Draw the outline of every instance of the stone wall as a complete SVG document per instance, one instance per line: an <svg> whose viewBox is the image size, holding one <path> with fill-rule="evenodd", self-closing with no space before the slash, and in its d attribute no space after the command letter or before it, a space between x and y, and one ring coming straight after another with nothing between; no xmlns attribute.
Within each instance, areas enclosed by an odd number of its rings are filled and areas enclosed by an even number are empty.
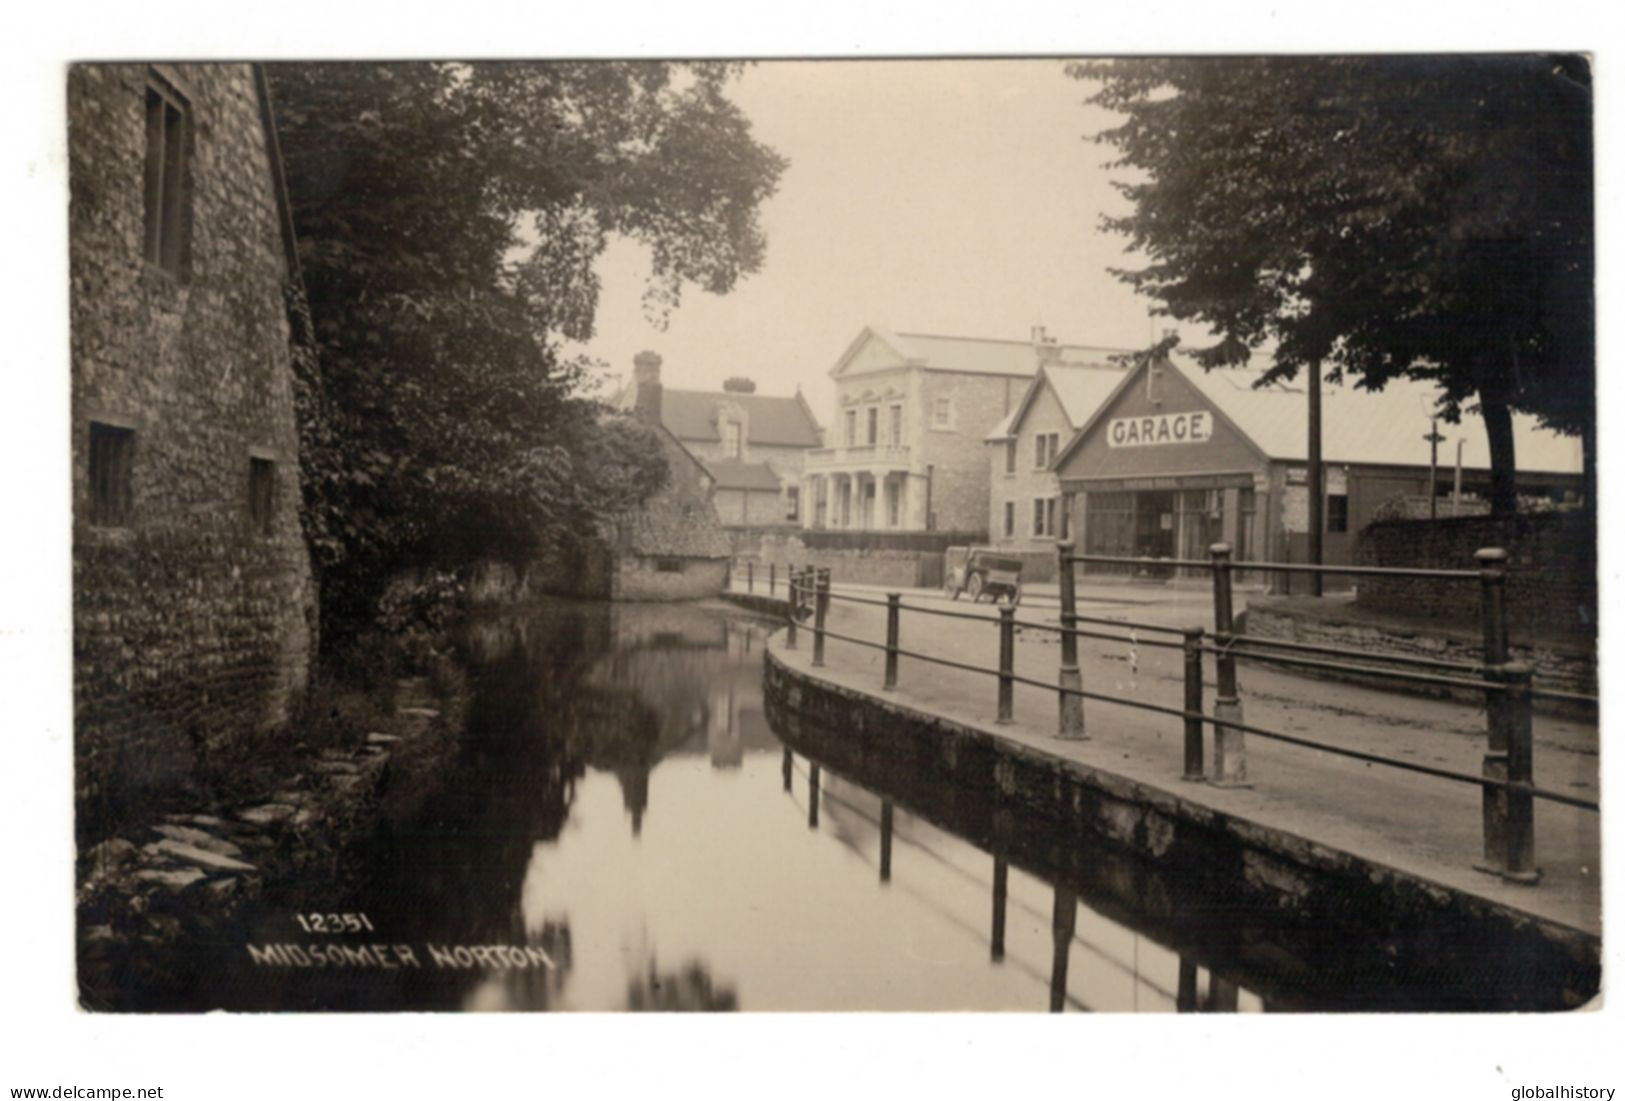
<svg viewBox="0 0 1625 1101"><path fill-rule="evenodd" d="M1245 628L1247 635L1334 647L1350 661L1359 661L1365 655L1396 654L1478 665L1483 661L1482 635L1477 630L1438 623L1382 617L1349 606L1337 611L1330 601L1287 597L1253 597L1247 604ZM1512 659L1532 666L1537 688L1594 696L1598 690L1596 648L1561 644L1542 639L1511 645ZM1372 685L1386 690L1480 702L1483 692L1364 677L1354 674L1337 674L1337 680ZM1556 701L1536 699L1537 710L1588 715L1590 708L1565 706ZM1314 670L1295 669L1301 675L1319 675Z"/></svg>
<svg viewBox="0 0 1625 1101"><path fill-rule="evenodd" d="M988 520L990 491L988 448L984 442L985 435L1014 408L1032 379L925 371L918 414L924 422L916 436L919 441L918 455L911 459L913 470L923 471L928 464L932 468L931 509L937 530L977 530ZM948 397L952 403L950 425L941 428L934 423L932 412L937 397Z"/></svg>
<svg viewBox="0 0 1625 1101"><path fill-rule="evenodd" d="M1514 638L1542 635L1595 637L1597 628L1597 575L1595 514L1587 510L1417 521L1400 520L1371 523L1358 534L1355 561L1363 565L1475 569L1474 552L1482 547L1501 547L1508 552L1506 593L1509 629ZM1477 582L1395 578L1361 578L1356 606L1368 610L1435 619L1445 623L1476 625L1479 620L1479 595Z"/></svg>
<svg viewBox="0 0 1625 1101"><path fill-rule="evenodd" d="M252 69L246 65L75 65L68 75L76 790L90 819L134 804L151 789L177 781L204 755L220 752L284 725L302 694L315 641L315 590L299 517L300 491L286 287L289 281L272 171ZM187 244L179 266L145 260L148 80L152 72L189 106L179 210ZM93 516L90 465L92 423L129 433L128 506L119 517ZM249 502L252 460L271 464L269 509L256 517ZM81 832L96 826L82 815Z"/></svg>
<svg viewBox="0 0 1625 1101"><path fill-rule="evenodd" d="M744 555L754 561L758 585L765 586L769 565L776 565L779 577L786 576L789 568L811 565L829 569L835 582L905 588L922 586L933 587L941 584L943 552L847 548L809 548L797 534L764 534L759 538L754 555Z"/></svg>

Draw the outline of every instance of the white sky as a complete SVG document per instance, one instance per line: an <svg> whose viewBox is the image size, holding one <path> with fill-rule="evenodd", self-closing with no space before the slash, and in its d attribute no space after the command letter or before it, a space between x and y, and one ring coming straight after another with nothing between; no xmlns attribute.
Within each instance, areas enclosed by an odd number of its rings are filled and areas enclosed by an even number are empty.
<svg viewBox="0 0 1625 1101"><path fill-rule="evenodd" d="M834 392L827 373L865 323L903 330L1026 340L1036 323L1063 341L1140 348L1168 321L1152 326L1147 303L1106 271L1125 262L1123 237L1098 230L1101 212L1126 210L1104 166L1113 149L1085 140L1114 117L1082 103L1090 86L1066 76L1060 60L775 61L757 64L732 86L732 97L751 118L756 136L790 160L777 192L761 210L768 252L763 268L723 297L690 290L662 333L646 318L641 296L649 265L646 250L623 240L599 260L603 286L596 336L584 349L605 362L618 383L630 376L632 356L646 347L662 354L667 386L717 389L730 374L753 377L761 393L792 394L798 384L826 424Z"/></svg>

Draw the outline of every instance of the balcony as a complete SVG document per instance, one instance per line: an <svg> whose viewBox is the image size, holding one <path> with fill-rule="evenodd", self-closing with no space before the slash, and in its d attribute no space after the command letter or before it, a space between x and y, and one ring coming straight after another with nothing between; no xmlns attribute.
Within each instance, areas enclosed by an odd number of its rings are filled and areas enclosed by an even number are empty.
<svg viewBox="0 0 1625 1101"><path fill-rule="evenodd" d="M808 452L805 467L805 474L823 474L850 471L910 471L910 446L903 444L864 444L841 447L815 449Z"/></svg>

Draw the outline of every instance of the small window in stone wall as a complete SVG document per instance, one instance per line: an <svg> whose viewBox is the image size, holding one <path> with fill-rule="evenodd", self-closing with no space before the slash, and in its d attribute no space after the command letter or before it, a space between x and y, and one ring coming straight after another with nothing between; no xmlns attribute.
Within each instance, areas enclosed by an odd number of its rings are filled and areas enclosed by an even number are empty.
<svg viewBox="0 0 1625 1101"><path fill-rule="evenodd" d="M91 523L104 526L126 526L130 521L132 506L133 463L135 434L133 430L92 421L89 427L89 518Z"/></svg>
<svg viewBox="0 0 1625 1101"><path fill-rule="evenodd" d="M1348 531L1348 496L1344 494L1329 494L1326 499L1327 506L1326 513L1327 533L1344 533Z"/></svg>
<svg viewBox="0 0 1625 1101"><path fill-rule="evenodd" d="M251 530L256 534L268 535L272 534L275 505L275 462L269 459L255 457L250 459L248 493L249 518Z"/></svg>
<svg viewBox="0 0 1625 1101"><path fill-rule="evenodd" d="M189 234L189 155L191 108L187 100L155 71L148 76L146 92L146 143L144 189L145 219L144 253L146 260L176 275L184 274L188 258Z"/></svg>
<svg viewBox="0 0 1625 1101"><path fill-rule="evenodd" d="M684 569L683 560L675 558L658 558L655 562L655 568L657 572L666 573L682 573Z"/></svg>

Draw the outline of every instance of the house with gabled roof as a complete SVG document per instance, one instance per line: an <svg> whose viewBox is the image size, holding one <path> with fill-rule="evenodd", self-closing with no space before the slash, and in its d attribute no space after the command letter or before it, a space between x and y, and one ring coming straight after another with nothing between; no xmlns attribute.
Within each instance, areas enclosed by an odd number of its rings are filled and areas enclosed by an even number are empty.
<svg viewBox="0 0 1625 1101"><path fill-rule="evenodd" d="M1307 393L1302 382L1262 384L1263 370L1224 367L1207 372L1183 355L1133 367L1060 453L1053 467L1080 552L1148 559L1141 573L1165 576L1174 572L1155 566L1155 559L1206 558L1212 543L1229 543L1238 561L1305 562L1308 556ZM1463 495L1487 494L1490 466L1488 442L1481 418L1468 413L1456 425L1436 422L1441 435L1435 468L1432 435L1440 391L1430 383L1398 378L1378 392L1328 380L1322 385L1323 561L1332 565L1352 562L1354 536L1394 497L1450 497L1454 489L1458 453ZM1514 428L1520 494L1560 501L1582 489L1581 441L1542 428L1531 416L1515 415ZM1122 567L1098 566L1093 572L1122 572Z"/></svg>
<svg viewBox="0 0 1625 1101"><path fill-rule="evenodd" d="M1037 326L1026 341L898 332L867 325L830 369L837 394L826 446L808 454L804 484L804 526L834 530L962 532L979 540L986 537L989 509L989 473L984 440L990 430L1013 412L1042 365L1098 361L1117 350L1058 343Z"/></svg>
<svg viewBox="0 0 1625 1101"><path fill-rule="evenodd" d="M801 515L801 483L806 453L820 445L823 431L799 391L791 397L757 394L753 380L735 377L719 391L663 389L662 423L667 431L708 468L714 481L714 506L725 525L761 527L799 523ZM615 406L628 410L635 406L636 382L614 399ZM659 383L659 365L654 366L654 381Z"/></svg>
<svg viewBox="0 0 1625 1101"><path fill-rule="evenodd" d="M1011 553L1035 555L1036 577L1049 577L1056 541L1070 534L1068 511L1061 507L1060 481L1053 465L1059 454L1122 381L1128 368L1103 354L1090 361L1044 364L1012 412L987 434L983 442L990 466L989 543Z"/></svg>

